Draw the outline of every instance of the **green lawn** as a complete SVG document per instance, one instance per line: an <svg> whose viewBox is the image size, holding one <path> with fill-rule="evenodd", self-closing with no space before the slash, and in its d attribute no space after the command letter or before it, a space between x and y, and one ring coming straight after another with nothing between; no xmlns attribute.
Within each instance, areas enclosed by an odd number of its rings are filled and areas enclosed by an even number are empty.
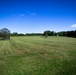
<svg viewBox="0 0 76 75"><path fill-rule="evenodd" d="M50 37L46 38L42 36L26 36L24 37L11 37L11 40L0 40L0 75L76 75L76 38L62 37Z"/></svg>

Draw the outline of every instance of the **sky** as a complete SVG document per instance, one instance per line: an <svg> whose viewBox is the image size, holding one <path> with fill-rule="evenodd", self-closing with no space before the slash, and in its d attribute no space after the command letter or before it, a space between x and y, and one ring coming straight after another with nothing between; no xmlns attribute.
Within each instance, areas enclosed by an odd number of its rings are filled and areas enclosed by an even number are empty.
<svg viewBox="0 0 76 75"><path fill-rule="evenodd" d="M0 29L4 28L8 28L11 32L26 33L42 33L46 30L54 31L56 32L63 31L76 30L76 0L0 0Z"/></svg>

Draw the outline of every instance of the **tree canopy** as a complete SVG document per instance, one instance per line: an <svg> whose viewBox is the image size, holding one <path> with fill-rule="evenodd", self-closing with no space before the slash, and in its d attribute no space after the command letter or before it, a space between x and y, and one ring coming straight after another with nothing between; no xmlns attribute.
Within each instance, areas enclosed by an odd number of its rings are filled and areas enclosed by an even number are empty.
<svg viewBox="0 0 76 75"><path fill-rule="evenodd" d="M4 28L0 30L0 38L6 40L6 39L10 39L10 30L6 29L8 28Z"/></svg>

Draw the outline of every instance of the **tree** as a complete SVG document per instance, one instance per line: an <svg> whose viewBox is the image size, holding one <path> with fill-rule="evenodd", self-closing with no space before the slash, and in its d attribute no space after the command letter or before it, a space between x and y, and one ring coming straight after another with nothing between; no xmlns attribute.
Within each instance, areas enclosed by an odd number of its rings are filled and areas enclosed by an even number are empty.
<svg viewBox="0 0 76 75"><path fill-rule="evenodd" d="M8 39L10 39L10 30L6 29L8 28L4 28L0 30L0 37L5 40Z"/></svg>
<svg viewBox="0 0 76 75"><path fill-rule="evenodd" d="M57 33L53 31L47 30L48 31L44 31L43 35L47 38L49 36L56 36L57 34Z"/></svg>
<svg viewBox="0 0 76 75"><path fill-rule="evenodd" d="M48 30L46 31L44 31L44 35L47 37L48 36L50 36L50 31Z"/></svg>
<svg viewBox="0 0 76 75"><path fill-rule="evenodd" d="M18 36L18 33L17 32L13 32L13 36Z"/></svg>
<svg viewBox="0 0 76 75"><path fill-rule="evenodd" d="M75 31L73 30L71 31L62 31L58 33L59 36L63 36L74 37L76 38L76 29Z"/></svg>
<svg viewBox="0 0 76 75"><path fill-rule="evenodd" d="M45 33L46 38L49 36L47 35L49 34Z"/></svg>

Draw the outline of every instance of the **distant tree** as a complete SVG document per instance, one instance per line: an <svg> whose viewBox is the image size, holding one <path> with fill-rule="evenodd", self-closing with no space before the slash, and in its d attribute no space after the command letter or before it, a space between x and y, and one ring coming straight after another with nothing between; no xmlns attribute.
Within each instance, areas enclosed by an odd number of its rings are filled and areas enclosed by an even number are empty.
<svg viewBox="0 0 76 75"><path fill-rule="evenodd" d="M55 35L54 31L50 31L50 36L55 36Z"/></svg>
<svg viewBox="0 0 76 75"><path fill-rule="evenodd" d="M6 29L8 28L4 28L0 30L0 37L5 40L6 39L10 39L10 30Z"/></svg>
<svg viewBox="0 0 76 75"><path fill-rule="evenodd" d="M47 38L49 36L56 36L57 34L57 33L53 31L47 30L48 31L44 31L43 35Z"/></svg>
<svg viewBox="0 0 76 75"><path fill-rule="evenodd" d="M50 36L50 31L48 30L46 31L44 31L44 35L46 36Z"/></svg>
<svg viewBox="0 0 76 75"><path fill-rule="evenodd" d="M47 38L48 36L48 31L44 31L43 35Z"/></svg>
<svg viewBox="0 0 76 75"><path fill-rule="evenodd" d="M12 36L13 35L14 36L18 36L18 33L17 32L13 32Z"/></svg>
<svg viewBox="0 0 76 75"><path fill-rule="evenodd" d="M26 36L42 36L44 34L40 33L26 33Z"/></svg>
<svg viewBox="0 0 76 75"><path fill-rule="evenodd" d="M58 33L59 36L63 36L72 37L76 37L76 30L74 31L62 31Z"/></svg>
<svg viewBox="0 0 76 75"><path fill-rule="evenodd" d="M47 32L45 35L46 39L48 36Z"/></svg>

